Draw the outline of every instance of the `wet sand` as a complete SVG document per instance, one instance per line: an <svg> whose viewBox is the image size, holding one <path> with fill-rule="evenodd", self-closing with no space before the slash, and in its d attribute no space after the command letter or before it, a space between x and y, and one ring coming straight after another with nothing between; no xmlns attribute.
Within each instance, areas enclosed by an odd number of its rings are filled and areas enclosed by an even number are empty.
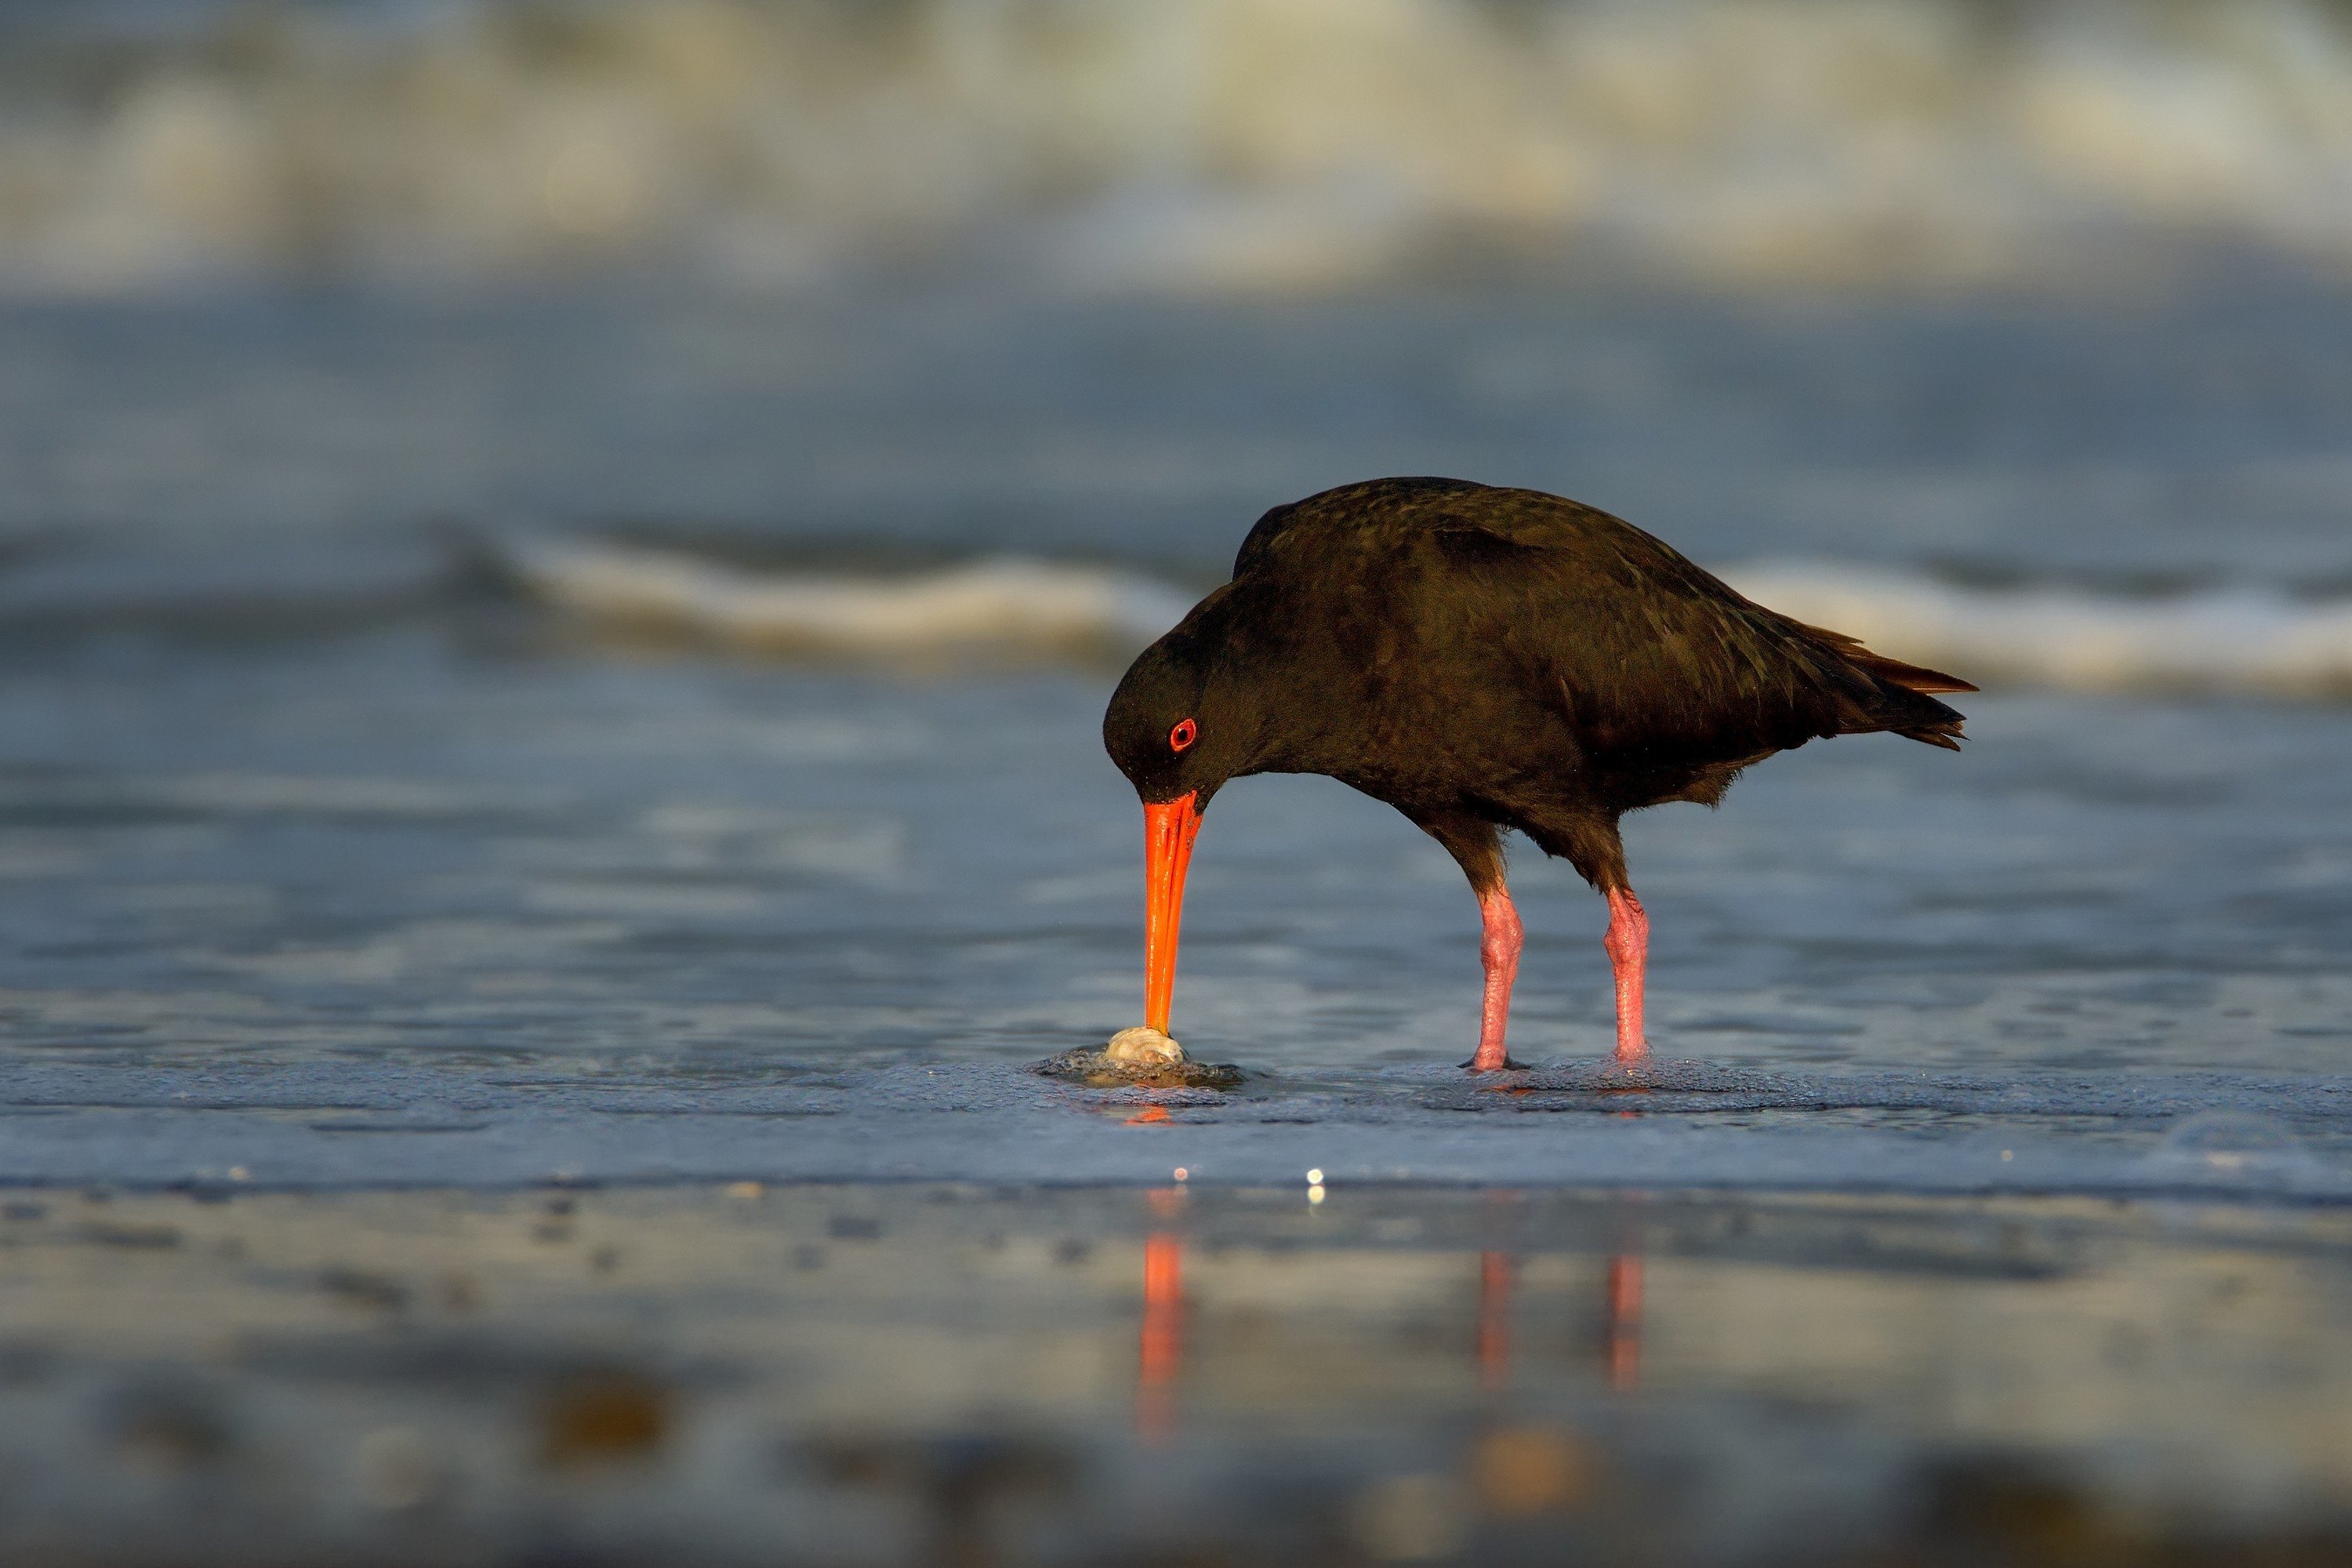
<svg viewBox="0 0 2352 1568"><path fill-rule="evenodd" d="M908 1184L311 1193L14 1189L0 1211L0 1558L12 1563L797 1563L1539 1562L1938 1563L2335 1562L2352 1555L2352 1221L2344 1210L2127 1202L1530 1192L1333 1184L1321 1188L1003 1188Z"/></svg>

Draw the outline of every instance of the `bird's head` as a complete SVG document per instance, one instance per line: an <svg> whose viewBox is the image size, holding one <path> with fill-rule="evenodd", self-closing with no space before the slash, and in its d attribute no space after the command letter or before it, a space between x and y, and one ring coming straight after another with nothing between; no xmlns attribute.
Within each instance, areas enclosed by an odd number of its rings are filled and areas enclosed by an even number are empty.
<svg viewBox="0 0 2352 1568"><path fill-rule="evenodd" d="M1247 739L1243 717L1226 682L1214 679L1193 642L1179 629L1140 654L1120 682L1105 714L1103 731L1106 749L1147 806L1191 797L1196 815L1241 767Z"/></svg>
<svg viewBox="0 0 2352 1568"><path fill-rule="evenodd" d="M1221 677L1216 644L1202 634L1200 612L1138 657L1121 681L1104 715L1105 749L1137 791L1145 813L1147 861L1147 948L1146 1024L1164 1033L1168 1028L1185 874L1202 814L1217 789L1246 767L1255 728L1241 687Z"/></svg>

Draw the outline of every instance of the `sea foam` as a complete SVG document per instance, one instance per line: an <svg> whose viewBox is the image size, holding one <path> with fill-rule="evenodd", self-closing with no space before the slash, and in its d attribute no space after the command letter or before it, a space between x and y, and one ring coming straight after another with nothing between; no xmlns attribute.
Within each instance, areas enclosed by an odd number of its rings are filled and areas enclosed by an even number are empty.
<svg viewBox="0 0 2352 1568"><path fill-rule="evenodd" d="M754 572L676 552L540 538L502 546L509 569L529 595L594 629L775 652L884 656L987 646L1012 651L1133 652L1175 625L1196 595L1139 571L1001 557L898 576L834 571ZM1727 581L1758 602L1802 621L1857 637L1877 651L1988 683L2108 691L2204 690L2337 698L2352 692L2352 599L2302 600L2281 591L2247 586L2149 598L2044 586L1992 589L1952 584L1922 572L1785 561L1726 569Z"/></svg>
<svg viewBox="0 0 2352 1568"><path fill-rule="evenodd" d="M1140 575L1107 568L1001 557L899 578L833 573L757 574L678 553L600 545L536 542L509 546L506 563L530 595L595 628L761 650L881 656L990 647L1016 651L1128 650L1143 646L1180 619L1191 600L1176 589Z"/></svg>
<svg viewBox="0 0 2352 1568"><path fill-rule="evenodd" d="M622 260L784 279L979 235L1028 237L1025 264L1103 281L1210 289L1318 287L1441 256L1466 235L1569 256L1601 248L1738 280L2008 273L2082 241L2167 233L2352 256L2352 52L2341 8L2315 0L2193 5L1998 5L1982 0L1694 0L1643 5L1600 0L915 0L886 6L848 0L459 0L427 5L240 5L185 0L170 6L26 7L0 26L11 87L0 108L0 283L110 292L260 268L476 277ZM2146 247L2105 245L2101 258L2130 260Z"/></svg>
<svg viewBox="0 0 2352 1568"><path fill-rule="evenodd" d="M1747 595L1798 619L1858 637L1880 653L1961 673L1970 679L2095 690L2231 690L2296 696L2342 696L2352 691L2352 599L2301 601L2280 591L2247 586L2153 598L2131 598L2050 586L1996 590L1955 586L1916 573L1789 562L1733 571L1726 575Z"/></svg>

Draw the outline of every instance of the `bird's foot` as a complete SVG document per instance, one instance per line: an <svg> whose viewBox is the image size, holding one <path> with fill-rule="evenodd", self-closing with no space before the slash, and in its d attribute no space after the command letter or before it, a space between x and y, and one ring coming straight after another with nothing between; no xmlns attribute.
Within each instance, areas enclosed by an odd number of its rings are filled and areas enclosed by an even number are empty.
<svg viewBox="0 0 2352 1568"><path fill-rule="evenodd" d="M1602 1059L1591 1069L1594 1087L1604 1091L1649 1092L1654 1082L1656 1063L1647 1050L1635 1054L1617 1053Z"/></svg>
<svg viewBox="0 0 2352 1568"><path fill-rule="evenodd" d="M1476 1072L1505 1071L1528 1071L1528 1065L1507 1058L1496 1064L1481 1064L1475 1057L1459 1065L1463 1069Z"/></svg>

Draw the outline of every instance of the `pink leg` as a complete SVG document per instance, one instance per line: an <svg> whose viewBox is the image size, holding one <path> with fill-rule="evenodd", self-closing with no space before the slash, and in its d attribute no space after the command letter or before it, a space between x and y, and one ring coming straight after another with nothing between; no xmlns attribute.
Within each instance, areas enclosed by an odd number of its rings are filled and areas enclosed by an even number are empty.
<svg viewBox="0 0 2352 1568"><path fill-rule="evenodd" d="M1496 1071L1509 1066L1505 1042L1511 994L1523 941L1522 926L1506 888L1499 883L1479 896L1483 925L1481 954L1486 974L1480 1042L1475 1055L1467 1067L1475 1071Z"/></svg>
<svg viewBox="0 0 2352 1568"><path fill-rule="evenodd" d="M1639 1060L1648 1054L1643 1027L1643 991L1649 922L1641 904L1629 889L1612 889L1607 894L1612 919L1604 938L1604 947L1611 957L1615 981L1617 1024L1616 1058L1622 1064Z"/></svg>

